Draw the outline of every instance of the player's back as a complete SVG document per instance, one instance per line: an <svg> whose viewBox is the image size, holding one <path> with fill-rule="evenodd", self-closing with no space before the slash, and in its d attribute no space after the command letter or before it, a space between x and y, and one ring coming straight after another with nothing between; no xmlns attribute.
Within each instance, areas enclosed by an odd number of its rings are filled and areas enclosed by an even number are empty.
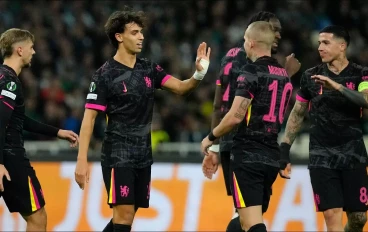
<svg viewBox="0 0 368 232"><path fill-rule="evenodd" d="M23 92L21 83L17 75L13 69L5 65L0 65L0 99L6 106L10 107L13 111L8 124L6 128L5 141L5 150L10 149L20 149L24 150L23 145L24 145L23 134L23 125L25 117L25 109Z"/></svg>
<svg viewBox="0 0 368 232"><path fill-rule="evenodd" d="M243 47L236 47L229 50L226 55L222 58L221 63L221 68L219 77L217 82L221 85L222 100L221 111L221 116L224 117L231 107L235 94L237 83L237 78L239 75L242 67L247 64L251 62L248 58Z"/></svg>
<svg viewBox="0 0 368 232"><path fill-rule="evenodd" d="M222 98L221 105L221 119L225 116L230 109L235 96L235 93L237 85L237 77L239 76L241 68L246 64L252 62L247 57L244 47L234 47L228 51L226 55L222 58L221 63L221 69L217 81L216 85L221 85L221 94ZM230 151L233 141L234 131L233 131L222 137L220 142L221 146L221 151Z"/></svg>
<svg viewBox="0 0 368 232"><path fill-rule="evenodd" d="M284 114L292 93L292 85L285 69L274 58L265 56L258 59L252 64L245 65L242 69L241 74L237 79L238 85L236 96L242 96L251 99L251 103L247 111L244 121L240 123L236 134L234 137L234 144L233 149L238 150L244 150L245 155L242 161L249 162L261 162L278 167L279 151L277 140L284 118Z"/></svg>

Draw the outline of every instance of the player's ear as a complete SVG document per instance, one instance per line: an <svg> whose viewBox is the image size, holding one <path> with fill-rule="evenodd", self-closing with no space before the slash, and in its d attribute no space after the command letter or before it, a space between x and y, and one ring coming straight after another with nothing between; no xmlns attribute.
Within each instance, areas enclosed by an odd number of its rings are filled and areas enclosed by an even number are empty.
<svg viewBox="0 0 368 232"><path fill-rule="evenodd" d="M347 49L347 45L344 41L343 43L341 43L340 47L342 51L346 51Z"/></svg>
<svg viewBox="0 0 368 232"><path fill-rule="evenodd" d="M23 51L22 47L18 46L20 47L16 47L15 49L18 55L21 56L22 56L23 52Z"/></svg>
<svg viewBox="0 0 368 232"><path fill-rule="evenodd" d="M124 42L123 41L123 38L121 33L116 33L115 36L116 40L120 43Z"/></svg>

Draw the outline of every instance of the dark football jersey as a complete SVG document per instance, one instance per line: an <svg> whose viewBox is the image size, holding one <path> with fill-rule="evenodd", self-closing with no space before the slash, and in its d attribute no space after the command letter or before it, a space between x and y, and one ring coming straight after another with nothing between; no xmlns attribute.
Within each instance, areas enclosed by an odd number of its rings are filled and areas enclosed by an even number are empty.
<svg viewBox="0 0 368 232"><path fill-rule="evenodd" d="M242 67L241 74L237 79L238 86L235 95L250 99L251 101L244 120L239 125L236 133L234 137L234 142L232 150L232 159L236 161L245 163L254 162L262 163L270 166L279 167L278 161L280 157L280 153L279 146L277 142L278 137L284 117L285 111L289 102L292 92L292 85L285 69L274 58L265 56L258 59L252 64L248 64Z"/></svg>
<svg viewBox="0 0 368 232"><path fill-rule="evenodd" d="M155 89L159 89L171 76L167 74L159 65L153 63L146 59L137 59L134 68L130 68L118 62L111 58L101 67L96 72L92 78L85 108L105 111L108 118L108 121L103 142L101 159L104 166L142 168L152 164L151 133L151 126L154 102L154 95Z"/></svg>
<svg viewBox="0 0 368 232"><path fill-rule="evenodd" d="M5 65L0 65L0 104L4 104L9 107L13 110L5 132L4 154L15 153L13 152L19 151L24 155L23 125L25 117L25 110L24 97L21 83L17 75L13 69Z"/></svg>
<svg viewBox="0 0 368 232"><path fill-rule="evenodd" d="M358 165L365 164L367 159L367 153L363 139L360 119L361 117L361 108L353 103L345 97L338 91L326 89L311 79L311 75L322 75L330 77L333 80L352 90L357 90L360 83L368 79L368 70L351 62L338 76L329 70L326 64L321 64L305 71L302 76L301 80L300 89L297 94L297 101L309 102L309 112L311 124L310 129L310 143L309 147L310 151L309 164L309 168L316 168L321 167L335 169L348 169L356 167Z"/></svg>
<svg viewBox="0 0 368 232"><path fill-rule="evenodd" d="M237 85L236 81L240 71L241 67L250 62L251 62L248 58L243 47L236 47L229 50L226 55L222 58L221 63L221 67L220 72L216 81L216 85L220 85L221 87L222 98L221 111L221 118L223 118L230 109L234 98ZM220 151L230 152L232 146L235 129L233 131L220 138Z"/></svg>

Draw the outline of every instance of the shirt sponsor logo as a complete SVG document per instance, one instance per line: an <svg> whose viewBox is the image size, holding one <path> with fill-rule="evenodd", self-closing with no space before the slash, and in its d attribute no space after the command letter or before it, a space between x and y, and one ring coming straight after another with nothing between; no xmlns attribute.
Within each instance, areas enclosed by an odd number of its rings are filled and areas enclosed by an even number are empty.
<svg viewBox="0 0 368 232"><path fill-rule="evenodd" d="M97 98L97 94L88 94L87 96L87 100L88 99L96 100Z"/></svg>
<svg viewBox="0 0 368 232"><path fill-rule="evenodd" d="M6 90L2 90L1 95L8 97L14 100L16 99L16 95L15 94L10 92Z"/></svg>

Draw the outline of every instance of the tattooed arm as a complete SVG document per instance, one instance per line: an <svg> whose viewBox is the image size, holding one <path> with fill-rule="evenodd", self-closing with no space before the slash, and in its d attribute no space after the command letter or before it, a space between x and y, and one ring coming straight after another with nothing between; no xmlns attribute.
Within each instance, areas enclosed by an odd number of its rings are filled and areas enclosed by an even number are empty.
<svg viewBox="0 0 368 232"><path fill-rule="evenodd" d="M292 145L295 139L301 128L305 114L308 108L309 103L307 102L296 101L294 106L291 112L287 122L284 138L282 140L283 143L288 143L286 144Z"/></svg>
<svg viewBox="0 0 368 232"><path fill-rule="evenodd" d="M297 100L289 117L287 123L284 137L280 145L280 158L279 162L280 168L280 176L283 178L290 179L291 168L290 153L290 149L295 139L301 128L305 114L308 108L309 102L307 101L299 101Z"/></svg>
<svg viewBox="0 0 368 232"><path fill-rule="evenodd" d="M213 135L218 138L228 133L238 124L244 119L246 113L251 101L250 99L238 96L237 95L234 99L231 109L229 111L221 121L219 125L215 128L213 130Z"/></svg>

